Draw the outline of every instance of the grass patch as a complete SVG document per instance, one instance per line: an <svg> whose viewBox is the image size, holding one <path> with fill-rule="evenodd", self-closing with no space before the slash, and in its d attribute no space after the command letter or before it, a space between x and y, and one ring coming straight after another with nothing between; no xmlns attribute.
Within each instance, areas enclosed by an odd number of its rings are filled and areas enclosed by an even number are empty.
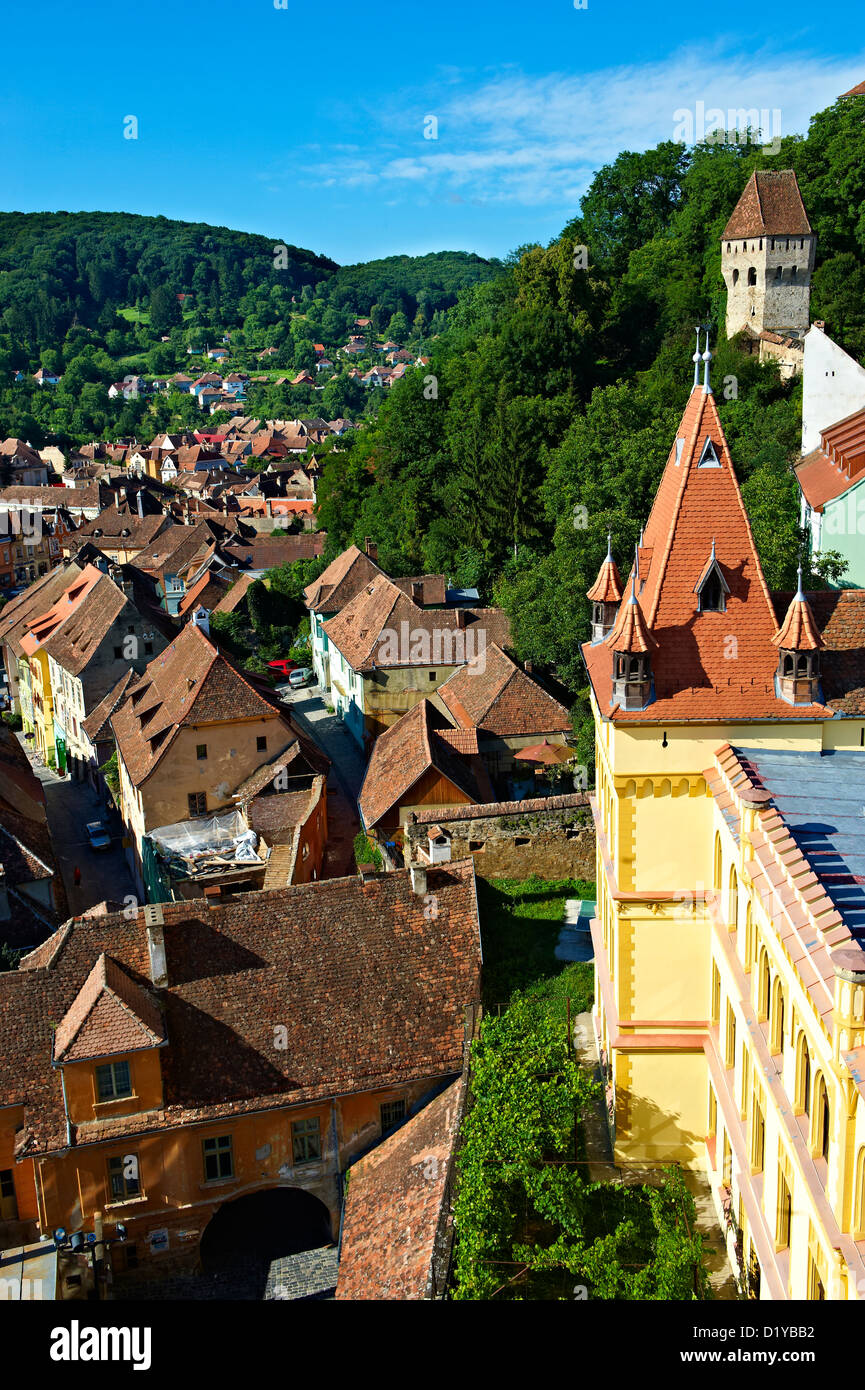
<svg viewBox="0 0 865 1390"><path fill-rule="evenodd" d="M487 1009L507 1003L515 990L530 987L538 981L567 973L572 981L579 979L585 982L581 988L591 1004L593 970L590 964L569 965L555 958L555 950L564 919L565 903L570 898L595 899L595 883L574 879L546 880L534 876L525 880L477 880L484 960L484 1005Z"/></svg>

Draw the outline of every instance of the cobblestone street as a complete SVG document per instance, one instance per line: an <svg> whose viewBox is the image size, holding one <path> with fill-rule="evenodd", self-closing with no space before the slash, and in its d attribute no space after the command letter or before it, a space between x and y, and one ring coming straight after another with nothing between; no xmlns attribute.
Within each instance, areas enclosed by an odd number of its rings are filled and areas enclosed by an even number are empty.
<svg viewBox="0 0 865 1390"><path fill-rule="evenodd" d="M334 1244L273 1259L240 1254L225 1262L224 1269L206 1273L168 1276L162 1279L121 1276L115 1281L113 1298L117 1301L194 1301L209 1300L282 1301L305 1300L328 1301L333 1299L337 1276L337 1249Z"/></svg>

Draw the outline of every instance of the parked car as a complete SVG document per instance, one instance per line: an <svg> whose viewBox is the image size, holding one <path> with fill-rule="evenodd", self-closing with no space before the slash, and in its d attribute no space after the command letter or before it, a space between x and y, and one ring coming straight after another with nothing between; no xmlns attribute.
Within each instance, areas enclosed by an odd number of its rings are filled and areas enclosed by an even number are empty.
<svg viewBox="0 0 865 1390"><path fill-rule="evenodd" d="M314 683L315 679L315 671L311 668L303 667L290 671L288 678L288 684L291 689L296 689L304 687Z"/></svg>
<svg viewBox="0 0 865 1390"><path fill-rule="evenodd" d="M288 677L292 671L298 669L298 663L286 658L280 658L267 662L268 669L276 675L281 675L284 679Z"/></svg>
<svg viewBox="0 0 865 1390"><path fill-rule="evenodd" d="M111 837L105 825L102 821L94 821L86 825L86 829L91 849L96 850L106 850L110 848L111 842Z"/></svg>

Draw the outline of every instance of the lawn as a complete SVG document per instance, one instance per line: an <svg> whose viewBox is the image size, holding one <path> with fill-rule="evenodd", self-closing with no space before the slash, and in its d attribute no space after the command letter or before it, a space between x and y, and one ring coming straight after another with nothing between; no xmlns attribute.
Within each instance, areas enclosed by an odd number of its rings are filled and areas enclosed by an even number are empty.
<svg viewBox="0 0 865 1390"><path fill-rule="evenodd" d="M556 960L554 952L564 919L565 904L568 898L595 899L594 882L573 879L545 880L535 876L526 880L499 879L490 881L478 880L478 890L484 962L483 975L484 1008L490 1009L507 1003L515 989L524 989L539 980L561 975L567 970L569 980L581 981L580 991L589 1001L580 1007L587 1007L591 1004L593 967L589 964L569 964Z"/></svg>

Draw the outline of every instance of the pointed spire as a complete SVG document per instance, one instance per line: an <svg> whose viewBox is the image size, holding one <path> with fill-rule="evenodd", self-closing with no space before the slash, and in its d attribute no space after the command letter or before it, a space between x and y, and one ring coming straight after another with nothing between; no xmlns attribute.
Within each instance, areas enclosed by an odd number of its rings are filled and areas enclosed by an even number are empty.
<svg viewBox="0 0 865 1390"><path fill-rule="evenodd" d="M703 388L704 394L712 394L709 375L710 365L713 355L709 347L709 333L707 327L706 334L706 348L702 355L702 360L704 364L704 377Z"/></svg>
<svg viewBox="0 0 865 1390"><path fill-rule="evenodd" d="M791 601L783 622L770 640L776 647L789 651L802 652L822 649L825 645L811 607L802 589L802 570L800 565L798 571L798 583L797 590Z"/></svg>
<svg viewBox="0 0 865 1390"><path fill-rule="evenodd" d="M622 600L623 588L620 575L611 552L611 534L608 533L608 547L607 554L600 568L595 582L587 593L587 598L593 602L617 605ZM608 620L612 622L612 614Z"/></svg>
<svg viewBox="0 0 865 1390"><path fill-rule="evenodd" d="M696 350L692 358L694 365L694 376L693 387L698 387L700 383L699 376L701 356L700 351L700 325L695 327L696 337Z"/></svg>
<svg viewBox="0 0 865 1390"><path fill-rule="evenodd" d="M643 614L636 592L636 574L632 572L632 586L630 598L621 605L615 625L605 640L605 644L612 648L614 652L647 654L656 648L657 644L649 629Z"/></svg>
<svg viewBox="0 0 865 1390"><path fill-rule="evenodd" d="M635 557L634 572L636 580L640 578L640 563L639 550L640 548L639 543L635 543Z"/></svg>

